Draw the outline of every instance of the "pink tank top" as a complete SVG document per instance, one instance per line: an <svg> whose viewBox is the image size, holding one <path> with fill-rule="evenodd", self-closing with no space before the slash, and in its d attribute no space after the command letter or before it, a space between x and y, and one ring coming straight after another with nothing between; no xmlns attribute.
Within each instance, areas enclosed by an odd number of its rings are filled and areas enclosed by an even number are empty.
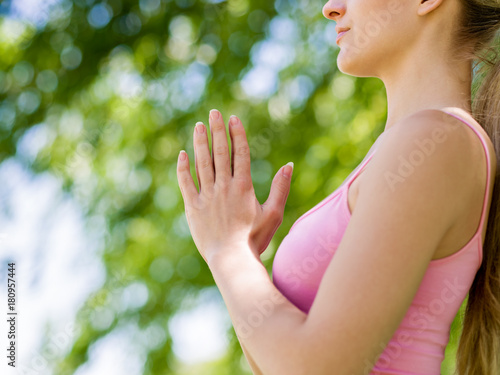
<svg viewBox="0 0 500 375"><path fill-rule="evenodd" d="M450 333L450 326L469 290L482 261L482 233L489 194L490 178L490 159L487 146L481 134L463 119L446 112L471 127L480 138L485 149L488 166L486 191L479 226L475 234L463 248L447 257L431 261L420 286L402 322L371 371L370 375L394 374L401 375L439 375ZM321 280L330 261L342 238L351 216L347 201L347 193L350 185L374 155L373 151L347 178L341 186L315 206L304 214L295 222L277 250L273 263L272 272L273 283L291 302L307 314L315 297ZM314 254L324 254L319 257Z"/></svg>

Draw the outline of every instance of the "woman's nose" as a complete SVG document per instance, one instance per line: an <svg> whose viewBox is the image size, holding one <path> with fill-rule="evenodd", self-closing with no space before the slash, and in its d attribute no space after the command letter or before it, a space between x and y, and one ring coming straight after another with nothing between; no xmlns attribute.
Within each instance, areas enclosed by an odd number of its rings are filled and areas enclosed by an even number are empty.
<svg viewBox="0 0 500 375"><path fill-rule="evenodd" d="M338 21L339 17L343 16L345 13L345 6L344 2L337 0L330 0L324 5L323 10L323 15L327 18L336 21Z"/></svg>

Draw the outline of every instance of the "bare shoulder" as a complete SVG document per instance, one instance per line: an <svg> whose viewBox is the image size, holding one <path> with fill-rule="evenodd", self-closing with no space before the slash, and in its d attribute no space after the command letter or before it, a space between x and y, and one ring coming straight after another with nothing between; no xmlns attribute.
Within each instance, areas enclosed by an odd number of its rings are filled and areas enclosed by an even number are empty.
<svg viewBox="0 0 500 375"><path fill-rule="evenodd" d="M490 172L494 174L497 167L496 151L492 142L487 133L471 114L462 109L455 107L447 107L442 110L431 109L418 112L403 121L398 133L395 137L410 138L416 147L411 148L414 153L422 152L428 154L435 151L441 152L442 162L445 162L446 173L449 178L455 178L457 183L466 188L484 190L484 183L486 176L485 165L487 156L490 162ZM436 161L439 167L438 153ZM480 139L484 140L485 148Z"/></svg>
<svg viewBox="0 0 500 375"><path fill-rule="evenodd" d="M430 135L432 140L436 143L445 143L442 147L462 147L462 154L477 167L477 162L484 162L484 148L481 143L479 137L481 137L485 142L493 167L496 167L495 148L488 134L469 112L457 107L446 107L441 110L435 109L431 109L420 111L403 120L399 125L400 135L409 130L408 124L412 124L413 130L426 137ZM469 125L465 124L465 120ZM471 150L474 154L470 154Z"/></svg>
<svg viewBox="0 0 500 375"><path fill-rule="evenodd" d="M496 171L497 162L496 157L496 152L493 143L491 139L481 124L477 122L475 118L469 113L461 108L453 107L447 107L442 109L448 113L447 115L445 112L444 117L448 116L448 121L453 122L459 126L463 126L467 129L469 134L472 138L476 139L478 134L483 138L486 144L492 165L492 170ZM460 120L450 115L451 114L457 116L462 119L468 122L474 129L477 133L473 135L473 130L466 125ZM475 141L478 143L478 140Z"/></svg>
<svg viewBox="0 0 500 375"><path fill-rule="evenodd" d="M439 110L424 110L407 117L389 129L373 158L370 166L367 170L364 182L359 188L360 195L364 190L368 190L380 179L384 180L390 193L400 189L419 194L413 199L430 201L438 203L437 209L452 222L467 209L472 194L485 179L478 172L478 166L484 163L484 149L471 128L461 121Z"/></svg>
<svg viewBox="0 0 500 375"><path fill-rule="evenodd" d="M471 116L465 119L472 126L469 126L459 119L440 110L428 109L416 113L404 119L394 126L393 131L388 133L382 145L388 150L384 152L399 151L407 155L407 159L409 170L421 164L427 164L427 168L435 168L445 172L447 177L456 178L456 182L463 183L462 179L472 172L477 171L478 165L483 165L485 161L484 148L478 136L478 132L486 142L491 161L495 163L495 151L492 143L486 132ZM463 111L457 116L464 118L467 112ZM432 159L432 163L427 162Z"/></svg>
<svg viewBox="0 0 500 375"><path fill-rule="evenodd" d="M449 148L464 146L470 146L469 142L477 143L477 136L471 128L459 119L443 111L435 109L427 109L415 113L403 119L398 123L394 125L393 134L387 137L407 137L411 141L412 136L418 141L427 140L432 141L435 145L443 143L442 147ZM465 111L459 114L453 113L467 121L491 144L491 141L486 133L476 121L470 115L469 118L465 118Z"/></svg>

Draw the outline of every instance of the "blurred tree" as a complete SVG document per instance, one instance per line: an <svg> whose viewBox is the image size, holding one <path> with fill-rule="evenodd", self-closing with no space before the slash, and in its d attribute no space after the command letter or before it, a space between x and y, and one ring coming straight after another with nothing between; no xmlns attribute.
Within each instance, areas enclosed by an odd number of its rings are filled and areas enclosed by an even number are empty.
<svg viewBox="0 0 500 375"><path fill-rule="evenodd" d="M295 170L284 221L263 257L270 272L275 249L298 217L336 188L361 160L383 128L386 115L385 91L380 81L373 78L360 79L342 74L336 68L335 24L321 16L322 2L309 0L204 0L59 0L46 10L46 22L37 25L9 17L9 1L3 4L4 14L0 21L0 162L15 157L36 172L49 171L64 181L64 185L86 210L89 234L96 230L104 233L105 246L101 254L108 274L105 284L89 298L77 317L77 336L70 352L54 368L55 374L71 374L88 359L89 346L101 338L130 324L145 332L156 332L146 347L144 374L192 373L217 374L245 374L241 350L232 329L228 331L230 345L226 357L212 364L183 370L172 352L172 342L167 323L187 299L214 285L213 279L190 238L176 177L176 161L179 150L186 149L193 159L192 132L196 121L207 121L209 109L218 108L226 119L233 113L241 117L251 145L252 172L257 196L262 203L267 197L272 177L281 165L294 160ZM19 145L29 137L37 140L29 150L20 150ZM135 299L124 305L120 297L126 292Z"/></svg>

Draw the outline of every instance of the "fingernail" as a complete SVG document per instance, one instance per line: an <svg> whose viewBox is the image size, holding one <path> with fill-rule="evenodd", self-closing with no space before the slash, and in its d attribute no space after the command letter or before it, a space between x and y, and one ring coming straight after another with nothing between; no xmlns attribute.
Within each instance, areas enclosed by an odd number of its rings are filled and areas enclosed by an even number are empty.
<svg viewBox="0 0 500 375"><path fill-rule="evenodd" d="M232 115L231 117L230 115L229 123L231 126L236 125L238 120L236 116Z"/></svg>
<svg viewBox="0 0 500 375"><path fill-rule="evenodd" d="M204 133L205 129L204 124L201 122L197 122L195 126L195 128L197 132L197 133L202 134Z"/></svg>
<svg viewBox="0 0 500 375"><path fill-rule="evenodd" d="M294 163L292 162L288 162L283 169L283 176L284 176L288 178L290 177L293 171Z"/></svg>
<svg viewBox="0 0 500 375"><path fill-rule="evenodd" d="M210 112L210 113L209 117L213 120L218 120L219 118L219 114L220 114L218 110L214 109L213 108Z"/></svg>
<svg viewBox="0 0 500 375"><path fill-rule="evenodd" d="M179 155L179 159L182 161L185 161L187 156L186 152L183 150L181 150Z"/></svg>

